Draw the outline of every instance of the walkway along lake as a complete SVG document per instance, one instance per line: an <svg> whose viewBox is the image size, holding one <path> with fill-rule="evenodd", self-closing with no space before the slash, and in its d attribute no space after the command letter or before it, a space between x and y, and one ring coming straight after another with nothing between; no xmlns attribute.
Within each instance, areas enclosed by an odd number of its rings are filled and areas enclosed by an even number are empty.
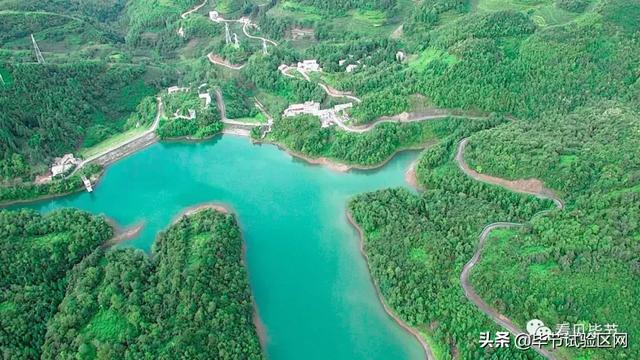
<svg viewBox="0 0 640 360"><path fill-rule="evenodd" d="M144 222L145 226L137 237L121 245L149 250L159 231L167 228L176 215L188 207L207 202L219 202L227 205L237 214L247 249L246 258L252 290L260 317L266 329L266 354L269 360L328 359L424 359L425 355L417 340L395 323L384 311L369 276L366 264L359 251L358 235L345 216L347 199L357 194L390 187L407 186L403 175L415 157L415 153L403 152L381 169L368 171L334 172L324 167L308 165L271 145L252 145L245 137L223 136L210 141L199 143L159 143L120 161L109 167L93 193L83 193L23 206L46 212L65 207L75 207L111 217L123 228Z"/></svg>

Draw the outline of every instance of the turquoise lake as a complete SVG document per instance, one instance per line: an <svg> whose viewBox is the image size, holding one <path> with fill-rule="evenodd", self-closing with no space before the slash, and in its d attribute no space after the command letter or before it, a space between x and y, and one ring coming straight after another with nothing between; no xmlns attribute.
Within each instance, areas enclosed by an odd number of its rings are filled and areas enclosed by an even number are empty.
<svg viewBox="0 0 640 360"><path fill-rule="evenodd" d="M403 153L379 170L339 173L320 166L309 165L270 145L252 145L245 137L225 136L201 143L159 143L109 166L93 193L83 193L23 206L46 212L65 207L74 207L111 217L125 228L144 221L145 227L138 237L124 244L148 251L157 235L185 208L205 202L219 202L227 205L236 213L246 244L246 259L252 291L260 317L266 328L266 355L269 360L327 359L424 359L424 354L417 340L398 326L385 312L377 297L365 262L360 253L357 233L344 215L348 198L357 194L390 187L407 186L403 174L415 158L416 153Z"/></svg>

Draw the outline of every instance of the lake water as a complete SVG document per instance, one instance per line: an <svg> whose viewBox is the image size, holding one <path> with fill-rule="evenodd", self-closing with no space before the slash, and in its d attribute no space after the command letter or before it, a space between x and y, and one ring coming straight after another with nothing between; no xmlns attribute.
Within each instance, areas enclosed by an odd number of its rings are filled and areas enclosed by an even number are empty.
<svg viewBox="0 0 640 360"><path fill-rule="evenodd" d="M338 173L321 166L312 166L295 159L271 145L252 145L246 138L225 136L202 143L170 143L156 144L109 167L92 194L84 193L25 206L45 212L64 207L74 207L109 216L125 227L141 222L147 224L139 236L124 245L149 250L158 232L168 227L172 220L185 208L204 202L220 202L226 204L236 213L246 244L246 257L252 291L267 334L266 353L269 360L328 359L417 359L425 357L417 340L400 328L384 311L377 297L364 260L360 255L357 234L344 215L348 198L360 193L391 187L405 186L404 173L416 155L412 153L402 153L380 170Z"/></svg>

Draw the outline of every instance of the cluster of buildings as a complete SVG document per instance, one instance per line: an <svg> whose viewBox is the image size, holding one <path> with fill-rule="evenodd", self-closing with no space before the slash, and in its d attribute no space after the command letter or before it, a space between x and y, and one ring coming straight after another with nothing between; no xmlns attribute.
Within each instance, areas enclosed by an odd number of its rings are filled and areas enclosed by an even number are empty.
<svg viewBox="0 0 640 360"><path fill-rule="evenodd" d="M35 182L37 184L42 184L50 182L53 178L57 176L66 174L77 167L81 165L81 160L76 158L73 154L69 153L62 156L63 157L54 158L53 164L51 166L50 170L50 174L45 175L36 177ZM84 176L82 176L82 180L85 187L88 192L92 192L93 188L90 180Z"/></svg>
<svg viewBox="0 0 640 360"><path fill-rule="evenodd" d="M357 60L355 64L353 63L347 65L345 69L345 70L348 74L360 66L366 67L366 65L361 65L361 61ZM396 61L400 62L404 62L406 59L406 54L402 51L398 51L395 55L395 57ZM339 60L339 66L344 66L344 64L349 60L345 59L341 59L343 60ZM351 56L350 54L349 58L353 58L352 54Z"/></svg>
<svg viewBox="0 0 640 360"><path fill-rule="evenodd" d="M322 67L318 64L316 60L303 60L305 61L299 62L295 65L290 66L285 64L281 64L278 68L279 71L285 75L291 77L291 75L286 73L291 69L294 69L301 73L302 75L306 77L306 73L313 72L322 72Z"/></svg>
<svg viewBox="0 0 640 360"><path fill-rule="evenodd" d="M321 66L319 65L315 59L311 59L313 60L306 60L297 63L297 70L301 72L321 72L322 70Z"/></svg>
<svg viewBox="0 0 640 360"><path fill-rule="evenodd" d="M321 109L318 102L309 101L301 104L293 104L284 110L283 117L292 117L305 114L316 116L321 120L322 127L328 127L334 124L338 124L342 123L348 119L348 115L346 110L352 107L353 103L340 104L328 109Z"/></svg>
<svg viewBox="0 0 640 360"><path fill-rule="evenodd" d="M173 115L174 119L179 119L190 120L196 118L197 114L195 109L188 109L188 115L183 115L181 110L179 108ZM207 92L200 93L200 89L207 84L203 84L199 87L199 91L198 98L204 101L203 107L208 108L211 102L211 95ZM187 87L183 87L174 86L167 88L168 94L173 94L179 92L189 92L191 88Z"/></svg>

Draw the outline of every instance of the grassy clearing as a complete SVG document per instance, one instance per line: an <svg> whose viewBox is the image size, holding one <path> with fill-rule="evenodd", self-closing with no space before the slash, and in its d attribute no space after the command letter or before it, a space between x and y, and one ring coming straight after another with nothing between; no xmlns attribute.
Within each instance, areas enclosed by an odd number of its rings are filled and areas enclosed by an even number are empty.
<svg viewBox="0 0 640 360"><path fill-rule="evenodd" d="M567 23L577 18L579 14L569 12L556 7L553 0L477 0L476 5L476 10L481 11L489 11L512 10L516 11L531 12L532 19L539 27L558 25Z"/></svg>
<svg viewBox="0 0 640 360"><path fill-rule="evenodd" d="M150 126L140 126L140 127L132 129L116 135L105 140L94 146L88 148L84 148L80 149L79 153L81 157L85 158L85 159L100 153L114 146L125 142L137 136L150 128Z"/></svg>
<svg viewBox="0 0 640 360"><path fill-rule="evenodd" d="M440 50L436 49L427 49L420 54L417 58L409 60L409 67L415 70L419 71L423 71L427 68L428 64L434 61L438 60L443 62L448 65L453 65L459 61L455 56L450 54L445 51Z"/></svg>
<svg viewBox="0 0 640 360"><path fill-rule="evenodd" d="M127 320L123 317L112 311L108 310L101 310L95 315L82 331L89 334L93 335L92 337L104 342L109 341L117 341L126 334L129 327Z"/></svg>
<svg viewBox="0 0 640 360"><path fill-rule="evenodd" d="M155 90L147 85L145 83L143 79L139 79L122 88L116 100L118 104L127 109L131 109L133 111L144 97L151 96L155 94Z"/></svg>
<svg viewBox="0 0 640 360"><path fill-rule="evenodd" d="M364 22L371 26L378 27L382 26L386 23L387 19L385 13L381 11L375 10L356 10L351 15L354 21Z"/></svg>
<svg viewBox="0 0 640 360"><path fill-rule="evenodd" d="M291 0L287 0L280 3L269 11L269 15L277 17L294 17L299 20L306 21L319 21L323 19L321 10L315 7L308 5L304 5Z"/></svg>
<svg viewBox="0 0 640 360"><path fill-rule="evenodd" d="M449 354L448 350L447 350L445 345L437 341L431 336L427 332L420 331L420 334L427 343L433 354L436 359L445 359L445 354Z"/></svg>
<svg viewBox="0 0 640 360"><path fill-rule="evenodd" d="M69 232L60 232L58 233L53 233L41 236L28 237L24 242L27 246L49 247L68 241L70 236L73 235Z"/></svg>
<svg viewBox="0 0 640 360"><path fill-rule="evenodd" d="M267 119L265 115L261 113L259 113L253 117L249 117L234 119L230 119L232 120L244 122L249 123L258 123L262 124L267 122Z"/></svg>
<svg viewBox="0 0 640 360"><path fill-rule="evenodd" d="M409 256L412 261L419 262L424 262L426 259L427 255L425 250L421 248L412 248L410 252Z"/></svg>
<svg viewBox="0 0 640 360"><path fill-rule="evenodd" d="M578 158L576 155L561 155L560 158L560 164L566 166L571 164L575 162Z"/></svg>

